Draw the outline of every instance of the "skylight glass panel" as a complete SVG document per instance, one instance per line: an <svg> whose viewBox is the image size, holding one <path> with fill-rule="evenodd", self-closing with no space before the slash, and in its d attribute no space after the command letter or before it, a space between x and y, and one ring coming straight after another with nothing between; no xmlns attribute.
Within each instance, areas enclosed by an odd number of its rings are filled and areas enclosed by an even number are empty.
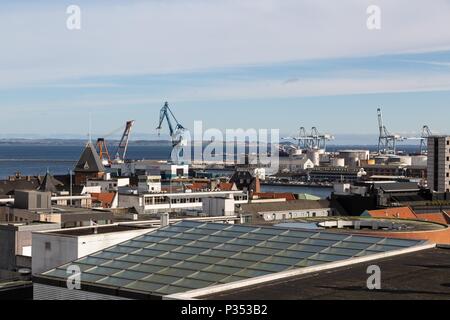
<svg viewBox="0 0 450 320"><path fill-rule="evenodd" d="M362 250L356 249L350 249L335 247L331 247L322 251L323 253L332 254L343 255L351 257L359 253Z"/></svg>
<svg viewBox="0 0 450 320"><path fill-rule="evenodd" d="M216 254L216 256L213 256L208 253L212 252L214 251L208 251L201 255L192 256L188 259L186 259L186 261L197 262L209 264L213 264L223 260L224 258L223 253L222 255ZM226 257L228 254L228 253L224 256Z"/></svg>
<svg viewBox="0 0 450 320"><path fill-rule="evenodd" d="M244 268L254 264L255 263L254 261L246 260L242 260L233 258L229 258L221 261L216 264L217 265L229 266L233 267Z"/></svg>
<svg viewBox="0 0 450 320"><path fill-rule="evenodd" d="M143 281L136 281L124 286L124 288L141 291L148 292L154 292L159 289L166 285L162 284L156 283L154 283Z"/></svg>
<svg viewBox="0 0 450 320"><path fill-rule="evenodd" d="M106 251L103 251L96 253L91 256L95 258L108 259L114 259L120 257L124 255L123 253L111 252Z"/></svg>
<svg viewBox="0 0 450 320"><path fill-rule="evenodd" d="M187 261L183 261L174 266L181 268L196 270L196 271L204 269L210 266L211 265L206 263L202 263Z"/></svg>
<svg viewBox="0 0 450 320"><path fill-rule="evenodd" d="M158 250L157 250L153 248L151 249L145 248L134 252L135 255L140 255L148 257L156 257L161 255L167 252L168 251Z"/></svg>
<svg viewBox="0 0 450 320"><path fill-rule="evenodd" d="M236 272L236 276L240 276L250 278L262 276L272 273L272 272L269 271L259 270L245 269L241 271L237 273Z"/></svg>
<svg viewBox="0 0 450 320"><path fill-rule="evenodd" d="M157 243L150 245L145 248L152 249L163 251L168 251L173 250L179 247L178 245L173 245L161 243Z"/></svg>
<svg viewBox="0 0 450 320"><path fill-rule="evenodd" d="M117 259L117 261L123 261L135 263L141 263L153 258L147 257L149 256L140 255L128 254Z"/></svg>
<svg viewBox="0 0 450 320"><path fill-rule="evenodd" d="M175 252L185 253L192 254L197 254L205 251L208 249L203 248L188 246L184 246L186 247L180 247L172 251Z"/></svg>
<svg viewBox="0 0 450 320"><path fill-rule="evenodd" d="M330 240L323 240L310 238L303 241L302 244L306 244L325 247L331 246L336 243L336 241Z"/></svg>
<svg viewBox="0 0 450 320"><path fill-rule="evenodd" d="M102 265L102 266L107 267L113 268L121 270L132 268L134 266L136 266L136 263L131 262L127 262L118 260L112 260Z"/></svg>
<svg viewBox="0 0 450 320"><path fill-rule="evenodd" d="M422 242L423 241L417 240L409 240L401 239L385 238L379 242L379 244L384 245L396 246L401 247L407 247L416 245Z"/></svg>
<svg viewBox="0 0 450 320"><path fill-rule="evenodd" d="M95 274L100 275L110 275L118 272L120 269L98 266L97 266L85 271L85 273Z"/></svg>
<svg viewBox="0 0 450 320"><path fill-rule="evenodd" d="M360 243L344 241L334 245L333 247L340 248L345 248L357 250L363 250L371 246L373 244L367 243Z"/></svg>
<svg viewBox="0 0 450 320"><path fill-rule="evenodd" d="M135 271L131 270L124 270L114 274L114 277L121 278L136 280L144 278L148 276L148 274L144 272Z"/></svg>
<svg viewBox="0 0 450 320"><path fill-rule="evenodd" d="M150 274L158 272L167 268L163 266L150 265L148 264L138 264L140 265L136 265L129 270L133 270L146 273L147 275Z"/></svg>
<svg viewBox="0 0 450 320"><path fill-rule="evenodd" d="M164 258L178 260L184 260L189 258L192 257L192 254L187 253L173 252L167 252L162 255L159 257Z"/></svg>
<svg viewBox="0 0 450 320"><path fill-rule="evenodd" d="M163 266L171 266L179 262L180 261L172 259L156 258L152 258L145 262L147 263L147 264Z"/></svg>
<svg viewBox="0 0 450 320"><path fill-rule="evenodd" d="M264 260L264 262L279 264L290 265L295 265L298 261L300 259L296 258L293 258L276 256L272 256Z"/></svg>
<svg viewBox="0 0 450 320"><path fill-rule="evenodd" d="M294 230L288 230L283 233L283 235L289 236L291 237L304 238L308 238L313 236L317 234L318 233L304 231Z"/></svg>
<svg viewBox="0 0 450 320"><path fill-rule="evenodd" d="M236 273L240 271L242 269L239 267L235 267L220 265L213 265L206 268L205 267L204 271L208 271L216 273L220 273L229 274L231 275Z"/></svg>
<svg viewBox="0 0 450 320"><path fill-rule="evenodd" d="M107 277L97 281L96 283L113 286L114 287L123 287L135 281L133 280L125 279L121 278L111 277Z"/></svg>
<svg viewBox="0 0 450 320"><path fill-rule="evenodd" d="M251 247L243 251L245 252L257 254L270 255L276 254L282 250L276 248L260 247Z"/></svg>
<svg viewBox="0 0 450 320"><path fill-rule="evenodd" d="M204 271L200 271L198 272L197 272L188 276L187 278L192 279L198 279L207 281L212 282L218 282L224 279L229 276L227 274L223 274L208 272Z"/></svg>
<svg viewBox="0 0 450 320"><path fill-rule="evenodd" d="M191 270L173 267L168 267L170 268L167 268L158 272L158 274L170 276L181 277L185 277L193 274L197 272L196 270Z"/></svg>
<svg viewBox="0 0 450 320"><path fill-rule="evenodd" d="M307 258L311 256L312 254L316 254L314 253L301 251L291 250L285 250L281 251L280 250L277 254L276 252L276 256L292 258L301 259Z"/></svg>
<svg viewBox="0 0 450 320"><path fill-rule="evenodd" d="M179 286L192 289L202 288L207 287L213 284L217 281L208 281L195 279L189 278L184 278L174 283L175 286Z"/></svg>
<svg viewBox="0 0 450 320"><path fill-rule="evenodd" d="M260 262L251 266L250 269L254 269L266 271L271 272L279 272L284 271L290 268L290 266L280 264L261 262Z"/></svg>
<svg viewBox="0 0 450 320"><path fill-rule="evenodd" d="M172 238L173 239L185 239L193 241L194 240L198 240L201 236L197 234L187 233L181 233L183 234L179 234Z"/></svg>
<svg viewBox="0 0 450 320"><path fill-rule="evenodd" d="M328 240L341 241L346 239L350 237L348 234L344 234L330 233L320 232L311 236L311 238L316 239Z"/></svg>
<svg viewBox="0 0 450 320"><path fill-rule="evenodd" d="M264 241L273 237L275 235L271 234L251 233L248 233L250 234L245 234L240 236L239 239L246 239L255 240Z"/></svg>
<svg viewBox="0 0 450 320"><path fill-rule="evenodd" d="M337 255L321 253L318 254L313 256L312 258L316 260L319 260L327 262L331 262L343 260L350 258L349 256Z"/></svg>
<svg viewBox="0 0 450 320"><path fill-rule="evenodd" d="M360 243L376 243L382 240L382 238L377 237L363 236L351 235L351 237L345 241L348 241Z"/></svg>

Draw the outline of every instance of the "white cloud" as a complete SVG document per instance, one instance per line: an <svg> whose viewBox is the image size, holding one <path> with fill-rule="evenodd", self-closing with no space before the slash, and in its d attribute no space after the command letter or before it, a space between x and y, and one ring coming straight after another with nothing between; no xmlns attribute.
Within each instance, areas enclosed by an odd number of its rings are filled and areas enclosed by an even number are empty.
<svg viewBox="0 0 450 320"><path fill-rule="evenodd" d="M450 38L450 2L446 0L425 1L421 0L380 0L376 3L382 8L382 31L369 31L366 27L366 8L373 1L359 0L328 1L322 0L226 0L218 1L196 0L175 1L127 2L120 4L80 2L82 13L82 31L68 31L65 26L66 8L61 4L11 5L9 9L0 13L0 38L2 42L0 53L0 88L65 79L98 76L175 72L239 65L276 63L295 60L376 55L392 53L430 51L449 48Z"/></svg>

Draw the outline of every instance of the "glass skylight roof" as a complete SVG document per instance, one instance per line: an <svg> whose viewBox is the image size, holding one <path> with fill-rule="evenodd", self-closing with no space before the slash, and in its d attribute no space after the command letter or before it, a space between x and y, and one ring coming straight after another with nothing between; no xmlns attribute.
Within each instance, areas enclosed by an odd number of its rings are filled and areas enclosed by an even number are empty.
<svg viewBox="0 0 450 320"><path fill-rule="evenodd" d="M314 232L274 227L263 227L182 221L171 226L165 227L93 254L44 273L46 277L56 278L65 281L68 275L66 271L68 265L79 265L82 271L81 280L83 284L107 286L154 295L163 295L182 292L251 278L288 270L349 259L377 253L401 249L421 244L425 241L406 240L345 234L322 231Z"/></svg>

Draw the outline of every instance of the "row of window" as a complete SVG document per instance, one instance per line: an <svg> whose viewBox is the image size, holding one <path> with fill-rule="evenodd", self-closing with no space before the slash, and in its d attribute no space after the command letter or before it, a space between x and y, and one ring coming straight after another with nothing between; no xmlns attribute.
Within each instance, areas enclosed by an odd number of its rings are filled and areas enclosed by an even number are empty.
<svg viewBox="0 0 450 320"><path fill-rule="evenodd" d="M169 202L169 198L165 196L159 196L155 197L145 197L144 200L144 204L146 205L161 204L168 204ZM172 198L170 202L171 204L196 203L200 203L202 202L202 198ZM239 195L234 197L235 201L243 201L247 200L247 195Z"/></svg>

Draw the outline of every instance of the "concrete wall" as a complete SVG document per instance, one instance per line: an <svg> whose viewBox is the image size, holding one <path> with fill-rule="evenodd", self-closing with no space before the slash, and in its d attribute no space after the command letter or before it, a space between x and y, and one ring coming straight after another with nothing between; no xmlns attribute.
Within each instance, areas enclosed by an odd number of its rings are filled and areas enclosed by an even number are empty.
<svg viewBox="0 0 450 320"><path fill-rule="evenodd" d="M49 192L27 191L21 190L15 190L15 194L14 198L15 200L14 205L16 208L32 210L37 209L47 209L51 207L51 193Z"/></svg>
<svg viewBox="0 0 450 320"><path fill-rule="evenodd" d="M32 238L33 243L32 250L32 273L35 274L41 273L49 270L53 268L64 264L78 258L78 239L75 237L52 237L45 233L33 233Z"/></svg>
<svg viewBox="0 0 450 320"><path fill-rule="evenodd" d="M0 229L0 269L7 270L13 270L15 267L15 254L16 256L15 249L15 231L11 228L7 229Z"/></svg>
<svg viewBox="0 0 450 320"><path fill-rule="evenodd" d="M29 225L13 224L8 225L0 225L0 269L9 270L13 270L17 269L17 256L26 256L29 250L32 246L32 232L35 231L44 230L59 229L61 225L55 224L33 224Z"/></svg>
<svg viewBox="0 0 450 320"><path fill-rule="evenodd" d="M263 219L267 221L281 220L288 219L302 218L311 217L326 217L332 215L332 209L328 208L321 209L317 209L299 210L285 211L271 212L266 212L262 213L263 215Z"/></svg>
<svg viewBox="0 0 450 320"><path fill-rule="evenodd" d="M72 236L61 234L41 232L33 233L32 262L32 270L33 274L41 273L69 262L112 246L149 232L149 229L137 229L133 230L107 233L103 234L96 234L81 236Z"/></svg>
<svg viewBox="0 0 450 320"><path fill-rule="evenodd" d="M203 198L202 204L203 212L209 216L229 216L235 214L235 202L233 198Z"/></svg>
<svg viewBox="0 0 450 320"><path fill-rule="evenodd" d="M70 290L67 288L52 286L36 283L34 283L33 288L33 300L97 300L130 300L125 298L109 295L96 293L80 290Z"/></svg>
<svg viewBox="0 0 450 320"><path fill-rule="evenodd" d="M88 255L123 242L149 232L149 229L137 229L135 230L123 231L104 234L98 234L86 236L78 237L78 258Z"/></svg>

